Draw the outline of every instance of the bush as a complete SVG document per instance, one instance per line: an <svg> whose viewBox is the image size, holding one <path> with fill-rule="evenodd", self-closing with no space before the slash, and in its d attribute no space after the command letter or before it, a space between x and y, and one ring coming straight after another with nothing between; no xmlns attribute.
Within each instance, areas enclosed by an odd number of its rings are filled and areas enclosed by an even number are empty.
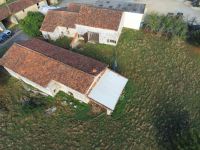
<svg viewBox="0 0 200 150"><path fill-rule="evenodd" d="M145 19L144 25L144 29L148 30L155 33L164 34L168 36L177 36L181 38L185 39L188 31L188 27L186 21L185 23L182 17L175 16L171 16L167 15L168 16L162 15L158 15L157 13L153 13L148 15L147 15Z"/></svg>
<svg viewBox="0 0 200 150"><path fill-rule="evenodd" d="M20 22L20 26L23 31L29 35L34 37L39 36L41 35L40 28L44 19L44 15L39 12L28 12L27 16L21 21Z"/></svg>
<svg viewBox="0 0 200 150"><path fill-rule="evenodd" d="M195 30L197 31L191 31L189 35L189 39L188 39L190 43L191 43L195 45L200 45L200 30Z"/></svg>

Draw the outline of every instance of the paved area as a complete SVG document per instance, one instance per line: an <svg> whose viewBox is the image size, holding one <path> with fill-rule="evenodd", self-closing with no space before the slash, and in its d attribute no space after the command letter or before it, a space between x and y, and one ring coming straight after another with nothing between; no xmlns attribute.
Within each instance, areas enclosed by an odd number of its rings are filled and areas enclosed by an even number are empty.
<svg viewBox="0 0 200 150"><path fill-rule="evenodd" d="M166 14L170 12L175 13L180 12L184 13L185 19L186 20L191 20L194 18L196 18L197 22L200 23L200 8L193 8L189 2L184 0L121 0L119 1L133 2L142 3L146 3L147 5L147 13L153 12L157 12L161 14ZM67 3L72 2L84 3L91 4L96 4L94 3L98 0L63 0L60 4L61 7L66 6ZM113 2L118 1L120 0L108 0L112 3ZM100 0L98 1L102 1L104 0Z"/></svg>
<svg viewBox="0 0 200 150"><path fill-rule="evenodd" d="M146 0L147 4L148 13L149 12L156 11L163 14L167 14L169 12L178 13L176 12L181 12L183 13L186 20L193 20L191 19L196 18L197 22L200 23L200 8L196 8L192 7L190 3L188 1L180 0L164 0L166 1L158 0Z"/></svg>
<svg viewBox="0 0 200 150"><path fill-rule="evenodd" d="M1 44L0 45L0 49L6 47L10 47L13 43L22 41L26 41L27 40L31 38L20 30L18 31L10 38L5 42Z"/></svg>

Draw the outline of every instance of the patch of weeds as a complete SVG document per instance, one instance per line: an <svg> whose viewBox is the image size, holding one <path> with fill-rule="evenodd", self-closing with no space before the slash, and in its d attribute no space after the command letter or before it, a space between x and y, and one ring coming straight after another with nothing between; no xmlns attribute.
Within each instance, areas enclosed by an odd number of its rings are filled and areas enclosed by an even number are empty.
<svg viewBox="0 0 200 150"><path fill-rule="evenodd" d="M64 102L66 102L66 106L67 104L74 113L74 116L73 117L78 120L86 120L91 118L92 116L90 114L90 107L89 105L82 102L81 102L73 97L64 93L65 92L60 92L56 95L56 99L58 99Z"/></svg>
<svg viewBox="0 0 200 150"><path fill-rule="evenodd" d="M52 99L49 97L37 96L39 97L26 97L22 100L21 105L22 105L21 110L23 114L30 114L34 112L38 112L38 111L40 112L45 110L45 108L46 108L52 104Z"/></svg>
<svg viewBox="0 0 200 150"><path fill-rule="evenodd" d="M49 40L49 43L51 43L58 46L66 49L70 49L71 47L70 48L70 44L72 40L72 39L65 36L61 38L60 38L55 41L51 40Z"/></svg>

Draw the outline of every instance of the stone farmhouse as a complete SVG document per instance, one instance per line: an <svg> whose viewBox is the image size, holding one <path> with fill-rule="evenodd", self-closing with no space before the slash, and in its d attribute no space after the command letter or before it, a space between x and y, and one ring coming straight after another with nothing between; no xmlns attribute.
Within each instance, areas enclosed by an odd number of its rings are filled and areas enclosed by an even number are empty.
<svg viewBox="0 0 200 150"><path fill-rule="evenodd" d="M45 93L51 96L55 96L59 91L62 91L85 103L91 103L99 106L107 111L107 114L110 114L114 110L120 96L128 80L124 77L116 73L109 69L107 65L91 58L84 56L62 48L53 45L38 39L32 39L27 41L19 43L15 43L6 53L0 60L0 65L4 66L4 67L12 76L17 78Z"/></svg>
<svg viewBox="0 0 200 150"><path fill-rule="evenodd" d="M49 11L46 16L40 30L42 32L44 39L50 39L55 40L61 37L65 36L70 37L74 39L80 39L85 40L85 42L99 43L103 44L116 45L118 41L123 28L124 27L139 30L144 17L145 8L145 4L134 4L129 6L129 3L122 8L114 7L103 7L103 5L97 6L75 3L71 3L65 8ZM138 10L133 8L141 8ZM128 9L124 10L127 6Z"/></svg>
<svg viewBox="0 0 200 150"><path fill-rule="evenodd" d="M3 30L5 30L8 25L12 23L14 24L18 24L19 22L19 20L23 19L27 14L30 11L38 11L40 7L47 5L47 1L45 0L16 0L16 1L0 6L0 31Z"/></svg>

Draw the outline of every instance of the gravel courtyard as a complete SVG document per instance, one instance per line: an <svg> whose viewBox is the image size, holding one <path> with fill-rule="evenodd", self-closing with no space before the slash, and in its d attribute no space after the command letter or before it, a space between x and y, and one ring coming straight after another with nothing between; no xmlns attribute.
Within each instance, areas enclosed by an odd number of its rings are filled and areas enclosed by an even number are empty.
<svg viewBox="0 0 200 150"><path fill-rule="evenodd" d="M162 14L166 14L170 12L175 13L180 12L184 13L185 19L188 20L192 20L194 17L199 24L200 22L200 8L195 8L191 7L190 3L186 1L182 0L167 0L163 1L159 0L122 0L128 2L146 3L147 5L147 13L153 12L157 12ZM91 4L96 4L94 3L98 0L62 0L62 1L59 6L66 6L67 3L72 2L84 3ZM112 2L118 1L116 0L108 0ZM102 0L101 0L99 1L104 1Z"/></svg>

